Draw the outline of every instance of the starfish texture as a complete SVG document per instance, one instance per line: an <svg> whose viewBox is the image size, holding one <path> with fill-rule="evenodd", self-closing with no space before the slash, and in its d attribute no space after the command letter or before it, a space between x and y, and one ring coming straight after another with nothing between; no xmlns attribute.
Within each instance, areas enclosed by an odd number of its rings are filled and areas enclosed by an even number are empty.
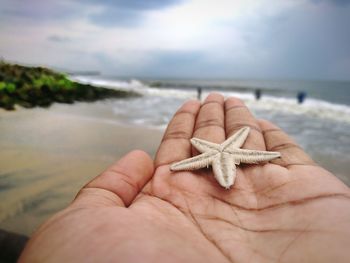
<svg viewBox="0 0 350 263"><path fill-rule="evenodd" d="M281 156L280 152L259 151L255 150L241 149L240 148L244 143L249 133L250 129L249 127L244 127L230 137L221 144L217 144L196 138L191 138L191 143L201 154L191 158L186 159L171 165L170 168L172 171L187 170L194 170L206 167L212 166L214 176L220 185L227 189L229 189L234 183L236 175L236 165L242 163L255 164L259 162L272 160Z"/></svg>

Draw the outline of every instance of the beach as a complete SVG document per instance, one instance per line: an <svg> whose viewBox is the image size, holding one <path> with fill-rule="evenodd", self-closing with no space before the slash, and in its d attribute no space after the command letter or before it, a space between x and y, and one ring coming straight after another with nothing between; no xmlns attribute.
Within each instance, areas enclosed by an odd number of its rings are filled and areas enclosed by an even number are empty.
<svg viewBox="0 0 350 263"><path fill-rule="evenodd" d="M13 111L0 110L0 201L0 229L29 235L47 218L70 203L80 188L125 154L134 149L141 149L154 156L167 124L178 107L185 101L196 97L195 90L175 89L163 89L140 86L136 85L137 91L143 93L143 97L104 100L91 103L80 102L72 104L54 104L49 108L17 109ZM328 102L309 99L304 105L298 105L294 99L264 97L257 102L251 94L223 91L224 96L239 96L257 117L272 121L289 133L305 150L319 164L332 172L346 184L350 185L349 165L350 159L348 152L350 141L350 122L347 114L348 106L332 104ZM128 81L129 85L125 84L124 89L131 89L130 85L136 84ZM204 98L210 91L203 91ZM120 82L118 86L124 88Z"/></svg>
<svg viewBox="0 0 350 263"><path fill-rule="evenodd" d="M158 129L118 124L112 121L108 122L79 117L79 114L89 109L93 111L98 109L103 103L92 104L84 103L77 103L73 105L60 104L48 109L37 108L33 109L20 109L12 112L0 111L0 182L1 187L0 196L0 228L14 232L29 235L46 219L51 215L69 204L81 187L108 167L126 153L134 149L141 149L154 156L162 135L162 131Z"/></svg>

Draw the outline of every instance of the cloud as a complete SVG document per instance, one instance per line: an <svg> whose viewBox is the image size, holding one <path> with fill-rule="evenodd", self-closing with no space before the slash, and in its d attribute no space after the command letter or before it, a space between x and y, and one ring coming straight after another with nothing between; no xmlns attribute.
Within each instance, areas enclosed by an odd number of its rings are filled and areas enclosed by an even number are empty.
<svg viewBox="0 0 350 263"><path fill-rule="evenodd" d="M56 35L51 35L47 37L47 41L48 40L52 42L56 42L58 43L69 42L70 40L70 38L68 37Z"/></svg>
<svg viewBox="0 0 350 263"><path fill-rule="evenodd" d="M49 0L45 1L37 0L27 0L25 3L21 0L0 0L0 14L3 18L8 20L21 19L19 20L35 23L47 23L55 21L62 21L82 19L87 19L95 25L105 27L105 26L112 27L130 27L140 25L144 19L147 12L168 8L181 3L184 0L118 0L114 1L110 0L80 0L76 1L70 0L57 1Z"/></svg>
<svg viewBox="0 0 350 263"><path fill-rule="evenodd" d="M81 12L80 6L79 6L73 2L61 1L55 1L49 0L45 1L35 0L29 0L24 2L20 0L0 0L0 13L4 20L13 20L18 19L21 21L46 23L51 21L68 20L77 18Z"/></svg>
<svg viewBox="0 0 350 263"><path fill-rule="evenodd" d="M141 12L133 10L126 9L126 10L114 8L107 8L102 11L96 14L92 14L89 16L89 20L94 24L103 27L107 26L108 27L116 27L114 26L123 27L131 27L136 26L141 24L144 18L144 16L143 12Z"/></svg>
<svg viewBox="0 0 350 263"><path fill-rule="evenodd" d="M142 11L149 10L160 9L174 5L179 3L183 1L184 0L146 0L148 1L142 0L82 0L79 2L85 3L89 3L103 6L107 8L115 8L127 10Z"/></svg>
<svg viewBox="0 0 350 263"><path fill-rule="evenodd" d="M348 0L311 0L312 2L317 4L324 3L340 6L346 6L350 4L350 1Z"/></svg>
<svg viewBox="0 0 350 263"><path fill-rule="evenodd" d="M350 73L350 68L342 70L337 73L331 68L342 63L338 62L350 59L350 33L346 26L350 23L350 8L327 8L320 6L297 6L296 7L283 13L284 19L277 22L270 20L260 38L254 46L259 47L269 55L266 61L267 74L277 77L293 78L334 79L338 78L349 79ZM347 71L347 76L344 72Z"/></svg>
<svg viewBox="0 0 350 263"><path fill-rule="evenodd" d="M109 0L100 1L94 0L83 1L88 3L100 8L100 11L92 14L89 17L90 21L96 25L101 26L105 26L112 27L116 26L121 27L130 27L140 25L144 21L145 17L145 13L154 10L158 10L172 6L173 6L182 2L182 0L136 0L132 1L128 0L119 0L115 1Z"/></svg>
<svg viewBox="0 0 350 263"><path fill-rule="evenodd" d="M201 52L197 51L154 51L149 54L149 58L146 69L144 68L139 72L136 73L141 76L159 77L157 76L172 77L192 77L195 75L199 75L202 68L200 65L204 62L205 58L205 54Z"/></svg>

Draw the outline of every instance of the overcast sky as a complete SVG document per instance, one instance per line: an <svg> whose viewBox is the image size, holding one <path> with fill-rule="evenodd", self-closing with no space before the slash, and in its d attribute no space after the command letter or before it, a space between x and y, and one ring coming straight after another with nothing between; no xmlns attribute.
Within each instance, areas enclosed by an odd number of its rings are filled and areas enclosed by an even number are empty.
<svg viewBox="0 0 350 263"><path fill-rule="evenodd" d="M350 0L344 0L113 0L0 0L0 56L7 60L23 63L46 65L71 70L97 70L103 73L124 76L220 78L246 78L331 79L350 79Z"/></svg>

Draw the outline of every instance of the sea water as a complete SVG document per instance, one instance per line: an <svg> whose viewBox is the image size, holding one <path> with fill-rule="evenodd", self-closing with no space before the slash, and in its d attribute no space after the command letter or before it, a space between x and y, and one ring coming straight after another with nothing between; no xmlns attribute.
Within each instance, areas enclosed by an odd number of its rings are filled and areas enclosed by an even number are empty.
<svg viewBox="0 0 350 263"><path fill-rule="evenodd" d="M289 134L317 161L321 163L345 181L350 185L350 176L348 172L350 168L350 82L342 81L304 81L282 80L177 80L164 79L160 80L150 79L137 80L98 76L74 76L73 79L85 83L112 88L137 91L144 96L126 100L112 100L107 102L117 119L129 124L157 127L164 129L174 113L185 100L197 98L197 87L201 88L203 98L212 91L219 92L226 97L234 96L243 100L256 117L266 119L275 123ZM301 91L306 93L306 99L301 105L297 102L296 95ZM262 94L260 100L256 100L254 93L258 88Z"/></svg>

